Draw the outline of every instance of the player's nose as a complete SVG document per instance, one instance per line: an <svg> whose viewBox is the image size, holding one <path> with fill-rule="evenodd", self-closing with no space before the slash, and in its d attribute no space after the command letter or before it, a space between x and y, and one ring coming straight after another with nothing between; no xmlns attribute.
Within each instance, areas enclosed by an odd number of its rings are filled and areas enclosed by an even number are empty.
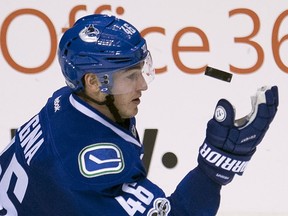
<svg viewBox="0 0 288 216"><path fill-rule="evenodd" d="M142 73L137 77L137 90L146 91L148 89L148 85Z"/></svg>

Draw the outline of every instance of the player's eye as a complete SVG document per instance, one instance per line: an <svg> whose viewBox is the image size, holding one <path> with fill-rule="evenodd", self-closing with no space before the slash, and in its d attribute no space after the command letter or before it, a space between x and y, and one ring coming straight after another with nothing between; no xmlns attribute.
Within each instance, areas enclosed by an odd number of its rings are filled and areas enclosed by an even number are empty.
<svg viewBox="0 0 288 216"><path fill-rule="evenodd" d="M140 76L138 75L142 72L138 71L133 71L129 72L129 73L126 77L131 80L135 80Z"/></svg>

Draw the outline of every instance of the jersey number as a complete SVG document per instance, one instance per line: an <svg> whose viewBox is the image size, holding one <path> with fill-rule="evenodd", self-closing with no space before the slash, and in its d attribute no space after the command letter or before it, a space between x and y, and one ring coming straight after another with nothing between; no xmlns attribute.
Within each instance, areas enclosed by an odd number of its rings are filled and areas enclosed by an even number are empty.
<svg viewBox="0 0 288 216"><path fill-rule="evenodd" d="M15 154L14 154L7 169L3 175L3 176L0 182L0 211L3 207L8 211L6 215L18 215L17 211L14 205L10 199L9 198L8 194L8 190L10 191L12 189L14 195L20 203L22 202L28 185L28 177L25 171L21 165L19 163L16 158ZM10 188L11 178L12 180L13 175L17 176L15 177L16 181L14 185L14 188ZM1 165L0 166L0 177L2 173Z"/></svg>
<svg viewBox="0 0 288 216"><path fill-rule="evenodd" d="M144 213L146 209L142 204L143 202L145 205L149 205L152 201L154 197L154 195L149 191L143 187L141 185L137 186L137 183L132 183L128 184L123 184L122 188L123 192L134 195L138 200L135 200L130 197L126 200L121 196L117 197L116 198L116 199L119 203L125 210L129 215L130 216L131 216L135 215L137 211Z"/></svg>

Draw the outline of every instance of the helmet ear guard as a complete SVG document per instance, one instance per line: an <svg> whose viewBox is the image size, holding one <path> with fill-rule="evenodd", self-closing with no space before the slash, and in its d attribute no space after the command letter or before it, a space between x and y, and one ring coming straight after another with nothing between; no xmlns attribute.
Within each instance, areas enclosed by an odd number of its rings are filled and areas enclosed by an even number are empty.
<svg viewBox="0 0 288 216"><path fill-rule="evenodd" d="M152 77L154 74L152 59L147 48L145 39L141 37L141 36L137 29L129 23L125 21L112 16L98 14L94 14L82 18L76 21L72 28L67 30L62 37L59 44L58 57L62 72L65 78L67 85L75 91L79 91L83 88L82 77L87 73L95 73L101 83L100 90L105 93L110 94L112 93L113 85L115 84L114 75L116 73L128 70L141 62L145 62L144 66L140 69L143 71L143 75L148 74Z"/></svg>

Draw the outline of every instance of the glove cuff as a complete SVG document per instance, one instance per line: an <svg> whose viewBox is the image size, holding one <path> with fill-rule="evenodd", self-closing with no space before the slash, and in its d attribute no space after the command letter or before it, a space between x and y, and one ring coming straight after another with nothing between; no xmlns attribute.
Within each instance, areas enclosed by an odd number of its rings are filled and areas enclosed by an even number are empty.
<svg viewBox="0 0 288 216"><path fill-rule="evenodd" d="M205 141L200 147L199 149L198 162L201 169L212 179L216 182L222 185L225 185L231 182L235 174L242 175L248 163L252 156L253 155L247 155L243 156L235 155L225 152L217 148Z"/></svg>

